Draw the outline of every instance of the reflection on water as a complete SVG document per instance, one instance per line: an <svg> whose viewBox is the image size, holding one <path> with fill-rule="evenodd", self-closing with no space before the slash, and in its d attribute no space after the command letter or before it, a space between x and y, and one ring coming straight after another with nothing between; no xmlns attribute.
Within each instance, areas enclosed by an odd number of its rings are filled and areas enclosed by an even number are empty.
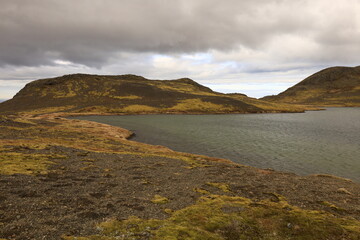
<svg viewBox="0 0 360 240"><path fill-rule="evenodd" d="M174 150L230 159L235 162L262 168L271 168L284 171L289 171L304 175L318 173L332 174L360 181L360 108L329 108L328 110L293 114L245 114L217 115L149 115L127 116L98 116L78 117L78 119L85 119L122 127L133 131L137 134L134 140L147 143L167 146Z"/></svg>

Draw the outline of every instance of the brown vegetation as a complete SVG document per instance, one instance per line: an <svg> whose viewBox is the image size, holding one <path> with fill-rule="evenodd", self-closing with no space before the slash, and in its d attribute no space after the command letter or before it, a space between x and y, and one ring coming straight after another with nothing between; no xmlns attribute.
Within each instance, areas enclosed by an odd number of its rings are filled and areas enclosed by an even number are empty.
<svg viewBox="0 0 360 240"><path fill-rule="evenodd" d="M12 99L0 104L0 111L9 113L16 112L25 112L35 114L58 112L89 114L127 114L140 113L144 114L153 113L249 113L276 112L302 112L306 109L302 106L297 106L282 104L269 103L255 99L239 94L224 94L215 92L208 88L197 83L190 79L166 80L149 80L142 77L131 75L109 76L104 76L80 74L75 74L54 78L34 81L28 84Z"/></svg>
<svg viewBox="0 0 360 240"><path fill-rule="evenodd" d="M300 104L320 106L332 106L339 107L343 106L348 107L360 107L360 66L356 67L334 67L325 69L308 77L299 83L276 96L272 96L264 97L263 100L270 101L277 103Z"/></svg>

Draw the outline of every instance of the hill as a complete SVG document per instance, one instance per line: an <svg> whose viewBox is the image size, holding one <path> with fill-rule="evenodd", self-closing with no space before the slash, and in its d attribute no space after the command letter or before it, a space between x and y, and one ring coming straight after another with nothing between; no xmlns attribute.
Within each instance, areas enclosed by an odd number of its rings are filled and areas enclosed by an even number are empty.
<svg viewBox="0 0 360 240"><path fill-rule="evenodd" d="M324 106L360 106L360 66L356 67L331 67L318 72L312 75L285 91L275 96L269 96L262 98L262 100L275 102L300 104Z"/></svg>
<svg viewBox="0 0 360 240"><path fill-rule="evenodd" d="M132 75L106 76L82 74L73 74L54 78L44 79L34 81L28 84L11 99L0 104L0 112L28 112L37 113L66 112L88 114L120 114L143 113L247 113L270 112L302 112L305 108L264 102L264 101L249 98L242 94L224 94L215 92L208 88L197 83L191 79L185 78L174 80L150 80L140 76Z"/></svg>

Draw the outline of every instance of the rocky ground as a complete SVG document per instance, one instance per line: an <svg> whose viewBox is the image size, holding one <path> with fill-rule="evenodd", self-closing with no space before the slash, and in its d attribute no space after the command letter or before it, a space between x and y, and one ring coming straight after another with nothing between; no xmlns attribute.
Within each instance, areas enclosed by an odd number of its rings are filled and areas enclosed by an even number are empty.
<svg viewBox="0 0 360 240"><path fill-rule="evenodd" d="M156 239L156 232L161 226L142 235L107 235L101 231L98 224L109 221L123 221L134 215L141 219L171 219L177 211L196 205L201 198L215 199L219 196L241 197L252 202L247 208L256 207L260 204L269 207L286 199L288 209L283 210L309 213L314 210L318 213L326 213L328 218L342 230L337 232L311 239L360 239L360 184L344 179L323 175L302 177L294 174L254 168L235 164L225 160L174 152L164 147L148 145L125 140L132 134L125 130L101 124L75 120L69 120L52 116L1 116L0 126L0 239L77 239L65 236L93 236L85 239ZM206 230L220 237L215 239L299 239L307 233L294 234L304 227L299 222L294 229L289 221L282 232L280 224L269 232L280 231L274 238L265 238L260 233L252 238L239 238L240 231L244 232L244 228L226 234L221 231ZM184 230L187 235L171 239L199 239ZM289 232L286 238L281 235ZM266 219L263 215L258 219Z"/></svg>

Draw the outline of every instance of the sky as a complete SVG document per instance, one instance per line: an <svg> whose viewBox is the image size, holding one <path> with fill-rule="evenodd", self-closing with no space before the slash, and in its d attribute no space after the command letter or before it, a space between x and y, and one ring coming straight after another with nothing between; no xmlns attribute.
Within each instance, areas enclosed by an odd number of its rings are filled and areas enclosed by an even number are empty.
<svg viewBox="0 0 360 240"><path fill-rule="evenodd" d="M104 74L109 75L132 74L140 75L150 79L173 79L188 77L216 91L227 93L239 92L254 97L277 94L323 68L334 66L360 66L360 0L171 0L34 0L30 1L18 0L0 0L0 99L9 99L27 83L35 79L54 77L74 73Z"/></svg>

